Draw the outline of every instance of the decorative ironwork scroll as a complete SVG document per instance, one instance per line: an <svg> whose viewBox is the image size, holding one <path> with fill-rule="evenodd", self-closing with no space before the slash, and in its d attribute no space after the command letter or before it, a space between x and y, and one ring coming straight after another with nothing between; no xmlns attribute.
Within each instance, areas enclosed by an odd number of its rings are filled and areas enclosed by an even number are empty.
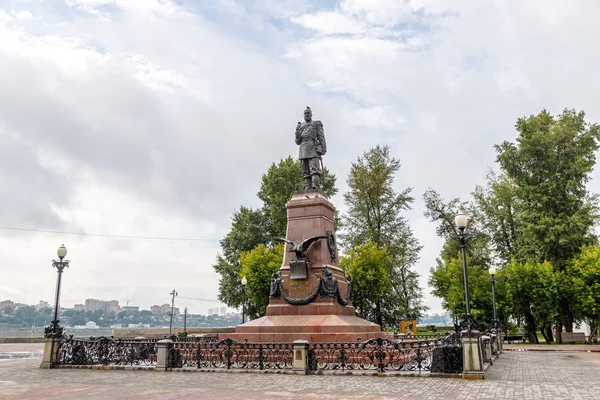
<svg viewBox="0 0 600 400"><path fill-rule="evenodd" d="M57 362L59 364L82 365L153 365L156 363L157 346L156 342L146 341L133 341L102 337L87 340L75 339L71 336L64 336L59 340Z"/></svg>
<svg viewBox="0 0 600 400"><path fill-rule="evenodd" d="M169 354L169 367L174 368L192 367L197 368L217 368L230 369L234 368L263 370L268 369L292 369L293 351L291 343L257 343L239 342L232 339L225 339L215 343L174 343Z"/></svg>
<svg viewBox="0 0 600 400"><path fill-rule="evenodd" d="M462 371L462 350L453 339L442 338L431 340L397 341L384 338L375 338L364 342L346 343L317 343L309 344L309 369L313 371L324 370L375 370L379 372L394 371L429 372L450 372L457 373ZM444 349L452 349L444 353Z"/></svg>

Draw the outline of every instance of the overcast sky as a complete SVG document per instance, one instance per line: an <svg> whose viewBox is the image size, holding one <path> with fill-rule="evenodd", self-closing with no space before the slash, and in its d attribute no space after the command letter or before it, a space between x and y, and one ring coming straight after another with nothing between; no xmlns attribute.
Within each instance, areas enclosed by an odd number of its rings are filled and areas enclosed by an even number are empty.
<svg viewBox="0 0 600 400"><path fill-rule="evenodd" d="M273 161L297 153L292 134L305 106L311 105L315 119L323 120L328 146L325 164L337 175L340 193L331 200L343 211L342 195L351 162L373 145L386 144L403 165L394 183L397 190L413 186L416 203L407 217L424 248L417 268L432 312L441 312L441 301L431 296L426 280L442 243L435 235L435 227L423 217L422 193L430 186L446 197L467 197L495 160L493 144L515 139L515 119L547 108L554 115L566 107L587 111L588 121L599 122L599 1L371 0L219 0L174 1L164 0L0 0L0 227L123 235L207 239L194 241L168 241L79 236L0 229L0 298L33 304L42 299L53 302L56 273L49 263L61 242L67 246L71 267L64 273L62 304L69 307L88 298L115 299L145 308L169 301L169 292L175 287L181 296L216 300L218 278L211 266L219 248L218 241L229 230L231 213L241 205L256 206L261 175ZM201 313L219 303L179 299L177 305ZM599 192L598 179L589 186Z"/></svg>

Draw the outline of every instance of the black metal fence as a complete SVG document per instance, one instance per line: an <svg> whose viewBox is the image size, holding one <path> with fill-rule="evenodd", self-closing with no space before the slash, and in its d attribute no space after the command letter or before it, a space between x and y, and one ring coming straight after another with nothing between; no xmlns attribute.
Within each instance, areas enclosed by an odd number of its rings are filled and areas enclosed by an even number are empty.
<svg viewBox="0 0 600 400"><path fill-rule="evenodd" d="M291 343L256 343L240 342L230 339L225 339L215 343L189 342L178 342L173 344L169 354L169 367L174 368L192 367L213 369L217 368L230 369L235 368L264 370L269 369L291 369L293 360L293 349Z"/></svg>
<svg viewBox="0 0 600 400"><path fill-rule="evenodd" d="M157 343L153 341L127 340L103 337L86 339L75 339L71 336L63 336L58 343L57 363L64 365L143 365L150 366L156 364L157 348Z"/></svg>
<svg viewBox="0 0 600 400"><path fill-rule="evenodd" d="M462 343L458 334L454 333L447 336L423 340L395 340L380 338L365 341L338 343L309 343L305 346L307 370L310 374L322 371L362 371L385 372L404 371L422 373L434 372L441 373L462 373ZM216 342L177 337L177 341L164 343L168 355L166 368L229 369L283 370L292 370L294 361L294 349L292 343L258 343L240 342L230 339L221 340ZM57 363L64 365L140 365L155 366L157 361L157 349L161 344L155 341L133 340L124 340L104 337L86 340L63 337L59 342Z"/></svg>
<svg viewBox="0 0 600 400"><path fill-rule="evenodd" d="M378 338L356 343L315 343L309 345L309 369L313 371L328 370L375 370L379 372L393 371L457 373L462 372L462 346L459 336L455 334L451 334L446 337L426 340L410 340L400 341Z"/></svg>
<svg viewBox="0 0 600 400"><path fill-rule="evenodd" d="M396 371L456 373L462 372L462 345L458 335L452 334L447 337L427 340L398 341L380 338L362 342L334 343L309 343L307 349L307 371L314 372L329 370L350 371L371 370L379 372ZM230 369L234 368L251 369L292 369L293 357L293 349L291 343L258 343L238 342L228 338L217 343L174 343L171 348L169 367L174 368L196 367L212 369L217 368Z"/></svg>

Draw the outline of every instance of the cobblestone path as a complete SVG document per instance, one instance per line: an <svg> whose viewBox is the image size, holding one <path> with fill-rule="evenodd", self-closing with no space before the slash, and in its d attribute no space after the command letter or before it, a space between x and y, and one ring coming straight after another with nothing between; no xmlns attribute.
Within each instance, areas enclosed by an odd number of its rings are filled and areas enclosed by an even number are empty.
<svg viewBox="0 0 600 400"><path fill-rule="evenodd" d="M357 376L305 376L247 373L195 373L140 371L109 371L70 369L39 370L40 359L10 360L0 361L0 398L17 399L210 399L226 400L231 399L265 400L270 399L321 399L325 400L350 399L572 399L600 399L600 353L570 352L513 352L505 352L488 371L486 380L478 381L444 378L391 376L387 377Z"/></svg>

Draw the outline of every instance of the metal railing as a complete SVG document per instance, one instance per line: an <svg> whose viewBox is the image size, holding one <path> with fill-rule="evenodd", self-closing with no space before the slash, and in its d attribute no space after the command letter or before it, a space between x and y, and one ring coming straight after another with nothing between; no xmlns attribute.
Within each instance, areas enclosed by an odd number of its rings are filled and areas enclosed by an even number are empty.
<svg viewBox="0 0 600 400"><path fill-rule="evenodd" d="M58 341L57 364L62 365L143 365L150 366L156 364L157 346L157 342L134 340L126 340L104 337L85 339L75 339L71 336L64 336Z"/></svg>
<svg viewBox="0 0 600 400"><path fill-rule="evenodd" d="M213 369L217 368L230 369L235 368L264 370L269 369L292 369L293 351L291 343L256 343L240 342L230 339L225 339L215 343L189 342L173 343L169 354L169 367L174 368L192 367Z"/></svg>
<svg viewBox="0 0 600 400"><path fill-rule="evenodd" d="M447 336L428 340L397 341L381 338L372 339L364 342L350 343L315 343L309 345L309 369L313 371L326 370L375 370L379 372L393 371L457 373L462 371L462 346L459 336L454 333Z"/></svg>
<svg viewBox="0 0 600 400"><path fill-rule="evenodd" d="M196 340L191 338L180 338L175 343L169 340L162 342L138 340L126 340L102 337L83 340L70 337L63 337L58 342L57 365L137 365L156 366L158 349L162 347L168 353L162 353L160 364L167 368L285 370L293 369L294 357L299 358L292 343L261 343L239 342L232 339L226 339L216 342ZM336 343L308 343L302 348L305 353L306 369L307 373L317 373L321 371L361 371L386 372L403 371L421 373L462 373L462 343L458 334L454 333L446 336L425 340L394 340L383 338L377 338L364 341Z"/></svg>

